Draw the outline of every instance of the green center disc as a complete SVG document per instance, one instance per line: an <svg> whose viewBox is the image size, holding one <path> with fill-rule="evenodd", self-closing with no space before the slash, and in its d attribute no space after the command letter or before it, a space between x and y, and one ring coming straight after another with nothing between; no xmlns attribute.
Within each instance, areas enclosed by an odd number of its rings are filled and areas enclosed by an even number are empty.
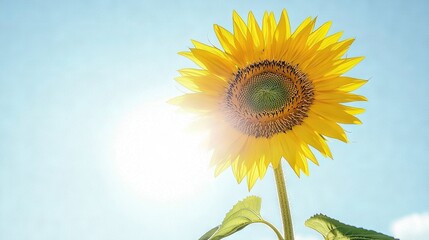
<svg viewBox="0 0 429 240"><path fill-rule="evenodd" d="M291 80L282 75L270 72L265 72L252 77L243 88L240 95L241 99L244 100L245 105L252 110L257 113L266 112L271 112L280 110L290 101L291 92L294 88L293 84Z"/></svg>

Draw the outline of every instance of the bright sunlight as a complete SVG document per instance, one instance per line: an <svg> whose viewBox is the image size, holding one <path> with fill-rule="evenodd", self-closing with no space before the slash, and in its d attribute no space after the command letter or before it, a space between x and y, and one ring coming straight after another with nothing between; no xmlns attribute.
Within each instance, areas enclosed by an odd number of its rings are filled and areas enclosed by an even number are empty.
<svg viewBox="0 0 429 240"><path fill-rule="evenodd" d="M133 192L146 199L157 201L172 201L189 197L200 190L214 175L208 167L208 155L201 147L201 134L192 133L186 130L187 126L191 120L189 114L178 112L176 108L165 103L157 103L144 105L129 113L122 121L117 130L115 146L117 170L123 184Z"/></svg>

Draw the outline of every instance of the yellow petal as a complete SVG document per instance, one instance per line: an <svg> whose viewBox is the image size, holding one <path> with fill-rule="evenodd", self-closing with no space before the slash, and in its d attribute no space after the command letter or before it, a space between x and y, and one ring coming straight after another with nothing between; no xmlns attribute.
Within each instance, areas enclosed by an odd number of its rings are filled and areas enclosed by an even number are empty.
<svg viewBox="0 0 429 240"><path fill-rule="evenodd" d="M344 32L338 32L336 33L331 35L322 40L322 44L320 45L320 49L323 49L332 44L338 42L338 41L341 37L343 33Z"/></svg>
<svg viewBox="0 0 429 240"><path fill-rule="evenodd" d="M225 53L219 49L213 46L210 46L202 43L195 40L191 40L195 48L199 49L212 53L216 55L220 58L222 58L222 59L226 57Z"/></svg>
<svg viewBox="0 0 429 240"><path fill-rule="evenodd" d="M287 57L285 58L290 59L291 63L298 64L306 60L307 56L307 55L302 53L307 49L308 49L307 42L309 36L314 27L316 20L317 19L314 19L308 18L308 21L303 22L300 26L295 33L293 33L291 37L293 40L288 41L290 42L288 48L291 48L288 50Z"/></svg>
<svg viewBox="0 0 429 240"><path fill-rule="evenodd" d="M321 81L321 80L314 79L314 84L316 91L323 91L338 90L342 91L347 92L353 91L359 88L369 81L365 80L354 78L342 76L340 77L329 78Z"/></svg>
<svg viewBox="0 0 429 240"><path fill-rule="evenodd" d="M273 41L272 45L273 57L276 59L281 58L282 55L286 44L286 40L290 37L291 34L290 25L287 13L285 9L284 9L281 16L278 24L276 28L274 33L274 37L275 41Z"/></svg>
<svg viewBox="0 0 429 240"><path fill-rule="evenodd" d="M354 39L346 39L346 40L336 43L333 44L326 48L329 48L334 59L335 58L339 58L343 56L347 51L351 45L354 41Z"/></svg>
<svg viewBox="0 0 429 240"><path fill-rule="evenodd" d="M176 77L175 80L182 85L191 90L197 92L208 92L213 94L214 95L220 95L224 92L227 87L226 83L222 80L221 79L216 77L217 76L179 76L181 77Z"/></svg>
<svg viewBox="0 0 429 240"><path fill-rule="evenodd" d="M184 76L203 76L210 75L210 74L207 70L199 69L187 68L182 69L178 70L179 73Z"/></svg>
<svg viewBox="0 0 429 240"><path fill-rule="evenodd" d="M255 49L260 50L262 50L264 46L264 37L262 33L262 31L255 18L252 12L250 11L248 15L248 27L249 31L251 34L255 45Z"/></svg>
<svg viewBox="0 0 429 240"><path fill-rule="evenodd" d="M315 102L311 107L311 111L315 112L318 115L330 120L335 121L339 123L352 124L361 124L361 122L359 119L345 111L341 104L328 103L330 104L319 102Z"/></svg>
<svg viewBox="0 0 429 240"><path fill-rule="evenodd" d="M281 143L282 140L280 139L279 134L275 134L271 139L268 139L268 143L270 147L272 156L271 161L273 168L277 168L277 167L280 162L283 155L283 151Z"/></svg>
<svg viewBox="0 0 429 240"><path fill-rule="evenodd" d="M321 135L318 134L313 130L309 127L303 124L304 125L299 125L294 127L292 130L293 131L295 135L300 136L301 139L316 149L323 155L332 158L332 154L324 139L319 136Z"/></svg>
<svg viewBox="0 0 429 240"><path fill-rule="evenodd" d="M218 102L219 100L215 97L202 93L190 93L192 94L187 94L180 96L174 98L169 100L168 103L175 105L177 105L185 109L187 109L191 111L211 111L216 110L216 109L219 104Z"/></svg>
<svg viewBox="0 0 429 240"><path fill-rule="evenodd" d="M363 101L367 101L367 98L363 96L351 93L338 91L327 91L325 92L321 91L317 91L316 93L315 91L315 98L316 100L328 103L341 103L346 102Z"/></svg>
<svg viewBox="0 0 429 240"><path fill-rule="evenodd" d="M286 9L283 9L279 22L278 27L277 25L276 32L280 33L279 34L279 38L280 40L283 35L285 39L289 38L291 36L291 32L289 18Z"/></svg>
<svg viewBox="0 0 429 240"><path fill-rule="evenodd" d="M337 75L341 75L348 71L364 59L364 57L353 57L355 58L350 58L344 59L337 61L339 62L335 68L326 74L327 75L335 74Z"/></svg>
<svg viewBox="0 0 429 240"><path fill-rule="evenodd" d="M267 169L269 165L269 163L267 159L269 158L265 157L262 157L264 158L261 158L258 164L259 178L262 180L265 175L267 171Z"/></svg>
<svg viewBox="0 0 429 240"><path fill-rule="evenodd" d="M292 35L292 36L290 37L295 38L299 35L302 30L303 30L311 23L312 19L311 17L307 17L298 27Z"/></svg>
<svg viewBox="0 0 429 240"><path fill-rule="evenodd" d="M307 124L313 129L323 135L337 139L347 143L347 137L344 131L344 129L334 122L332 121L327 120L321 117L314 113L310 110L308 117L303 121Z"/></svg>
<svg viewBox="0 0 429 240"><path fill-rule="evenodd" d="M327 34L331 26L332 22L330 21L329 21L320 26L317 30L310 34L308 41L308 43L311 47L312 46L316 43L324 39L324 38Z"/></svg>
<svg viewBox="0 0 429 240"><path fill-rule="evenodd" d="M219 120L210 126L211 131L210 136L211 141L208 143L211 148L215 148L214 154L218 156L223 159L227 159L234 160L240 155L247 141L248 136L243 134L232 128L226 124L222 124Z"/></svg>
<svg viewBox="0 0 429 240"><path fill-rule="evenodd" d="M271 50L274 32L275 31L276 23L274 16L275 15L271 12L272 13L265 12L263 17L262 30L264 38L265 46L264 56L268 59L271 59Z"/></svg>
<svg viewBox="0 0 429 240"><path fill-rule="evenodd" d="M197 58L191 53L193 52L183 51L181 52L178 53L178 54L185 57L189 59L195 63L199 66L203 68L205 68L205 65Z"/></svg>
<svg viewBox="0 0 429 240"><path fill-rule="evenodd" d="M302 170L306 175L309 175L309 171L308 164L307 160L304 154L301 150L301 148L298 141L294 136L296 136L291 132L289 132L285 134L289 137L286 138L286 144L293 150L291 151L295 151L295 164L297 165L298 169L298 170Z"/></svg>
<svg viewBox="0 0 429 240"><path fill-rule="evenodd" d="M319 164L316 158L311 150L308 145L297 136L294 131L291 131L290 133L293 137L295 142L300 146L303 154L314 163L317 165L319 165Z"/></svg>
<svg viewBox="0 0 429 240"><path fill-rule="evenodd" d="M242 18L238 15L236 11L234 11L233 14L233 19L234 39L234 43L236 47L239 47L240 46L243 50L247 54L246 50L250 50L246 48L246 37L248 30L247 32L247 27Z"/></svg>
<svg viewBox="0 0 429 240"><path fill-rule="evenodd" d="M226 161L222 162L217 165L216 166L214 174L215 176L216 177L225 170L229 167L231 166L231 162L229 161Z"/></svg>
<svg viewBox="0 0 429 240"><path fill-rule="evenodd" d="M346 106L342 105L343 108L345 112L349 113L350 114L357 115L355 114L360 114L366 111L365 110L364 108L360 108L356 107Z"/></svg>
<svg viewBox="0 0 429 240"><path fill-rule="evenodd" d="M244 21L234 9L233 14L234 32L234 36L237 33L241 33L241 35L245 36L247 32L247 26Z"/></svg>
<svg viewBox="0 0 429 240"><path fill-rule="evenodd" d="M215 24L214 26L214 30L219 41L225 52L230 54L230 55L234 56L236 52L236 48L234 44L234 35L224 28L220 26Z"/></svg>
<svg viewBox="0 0 429 240"><path fill-rule="evenodd" d="M248 171L247 178L248 190L250 191L253 187L256 182L257 178L258 180L259 174L258 168L255 162L250 169Z"/></svg>
<svg viewBox="0 0 429 240"><path fill-rule="evenodd" d="M191 47L191 51L194 57L194 58L198 59L208 71L212 72L217 75L224 76L232 75L236 70L235 65L229 59L225 57L221 57L212 52L200 49L192 48Z"/></svg>
<svg viewBox="0 0 429 240"><path fill-rule="evenodd" d="M247 170L244 164L240 163L240 161L236 160L231 165L232 170L235 177L238 183L242 183L241 182L244 178L246 176Z"/></svg>
<svg viewBox="0 0 429 240"><path fill-rule="evenodd" d="M293 142L287 134L281 133L279 135L280 139L280 143L282 147L283 151L283 155L285 159L289 164L292 169L293 169L297 176L300 176L300 169L298 164L297 163L296 151L293 147Z"/></svg>

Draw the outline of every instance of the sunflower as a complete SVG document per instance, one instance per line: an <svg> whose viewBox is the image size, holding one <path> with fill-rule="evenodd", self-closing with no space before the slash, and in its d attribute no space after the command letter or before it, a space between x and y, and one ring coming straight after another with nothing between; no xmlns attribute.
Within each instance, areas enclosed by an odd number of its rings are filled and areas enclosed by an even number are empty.
<svg viewBox="0 0 429 240"><path fill-rule="evenodd" d="M339 124L362 124L354 115L364 112L364 109L344 105L344 103L356 101L366 101L366 97L351 93L367 81L342 75L361 61L363 57L343 57L355 39L340 40L342 32L327 35L332 22L328 22L315 29L316 18L306 18L292 34L287 13L284 9L277 23L273 13L265 13L260 27L251 11L248 15L247 24L234 10L233 15L233 33L218 25L214 25L214 30L222 48L194 41L190 51L178 53L194 61L200 68L188 68L179 70L180 76L175 80L193 92L172 99L170 102L197 114L199 118L191 125L208 130L207 145L213 152L211 163L215 168L216 176L230 166L239 184L246 176L249 191L258 178L262 179L270 165L275 169L280 166L281 158L285 159L298 176L302 173L309 174L308 160L318 165L318 161L313 153L314 148L324 156L333 158L327 143L327 137L347 142L347 137L343 129Z"/></svg>

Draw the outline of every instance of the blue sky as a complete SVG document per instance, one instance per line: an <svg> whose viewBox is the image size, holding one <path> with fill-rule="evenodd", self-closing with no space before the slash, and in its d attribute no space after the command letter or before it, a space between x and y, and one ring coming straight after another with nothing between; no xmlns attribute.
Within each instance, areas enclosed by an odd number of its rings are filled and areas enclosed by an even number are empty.
<svg viewBox="0 0 429 240"><path fill-rule="evenodd" d="M347 56L366 56L365 60L347 75L370 80L359 92L370 100L359 105L368 109L361 117L364 124L359 126L343 126L349 133L350 144L330 141L335 160L319 158L320 166L311 166L309 177L297 178L290 169L285 168L295 231L303 239L321 239L302 223L314 213L323 213L347 223L391 234L395 233L394 223L409 216L425 216L429 211L429 164L427 154L429 148L427 58L429 53L428 4L423 0L410 3L402 1L236 1L188 1L0 1L0 239L196 239L207 230L218 224L235 202L249 195L257 195L263 197L262 216L281 227L273 176L270 172L249 194L245 184L237 185L229 170L214 180L209 169L207 177L199 177L194 169L175 171L168 166L179 166L183 158L166 157L172 145L181 137L163 141L156 133L167 139L178 123L168 113L157 111L150 105L180 94L184 91L173 81L178 69L195 66L176 53L191 46L190 38L218 45L212 29L213 22L231 29L232 10L246 16L251 9L259 20L265 10L272 11L278 16L283 8L287 8L293 29L308 16L318 16L318 23L333 20L332 33L344 30L344 38L357 38ZM265 226L255 225L228 239L276 239ZM134 168L133 162L124 167L118 160L130 145L135 152L141 168ZM139 191L149 186L161 193L173 192L172 196ZM146 178L135 175L123 177L133 169L142 169ZM174 189L168 189L165 180L178 183ZM197 164L205 164L209 161L203 154ZM165 148L151 152L151 146ZM165 174L170 172L176 179L169 179Z"/></svg>

